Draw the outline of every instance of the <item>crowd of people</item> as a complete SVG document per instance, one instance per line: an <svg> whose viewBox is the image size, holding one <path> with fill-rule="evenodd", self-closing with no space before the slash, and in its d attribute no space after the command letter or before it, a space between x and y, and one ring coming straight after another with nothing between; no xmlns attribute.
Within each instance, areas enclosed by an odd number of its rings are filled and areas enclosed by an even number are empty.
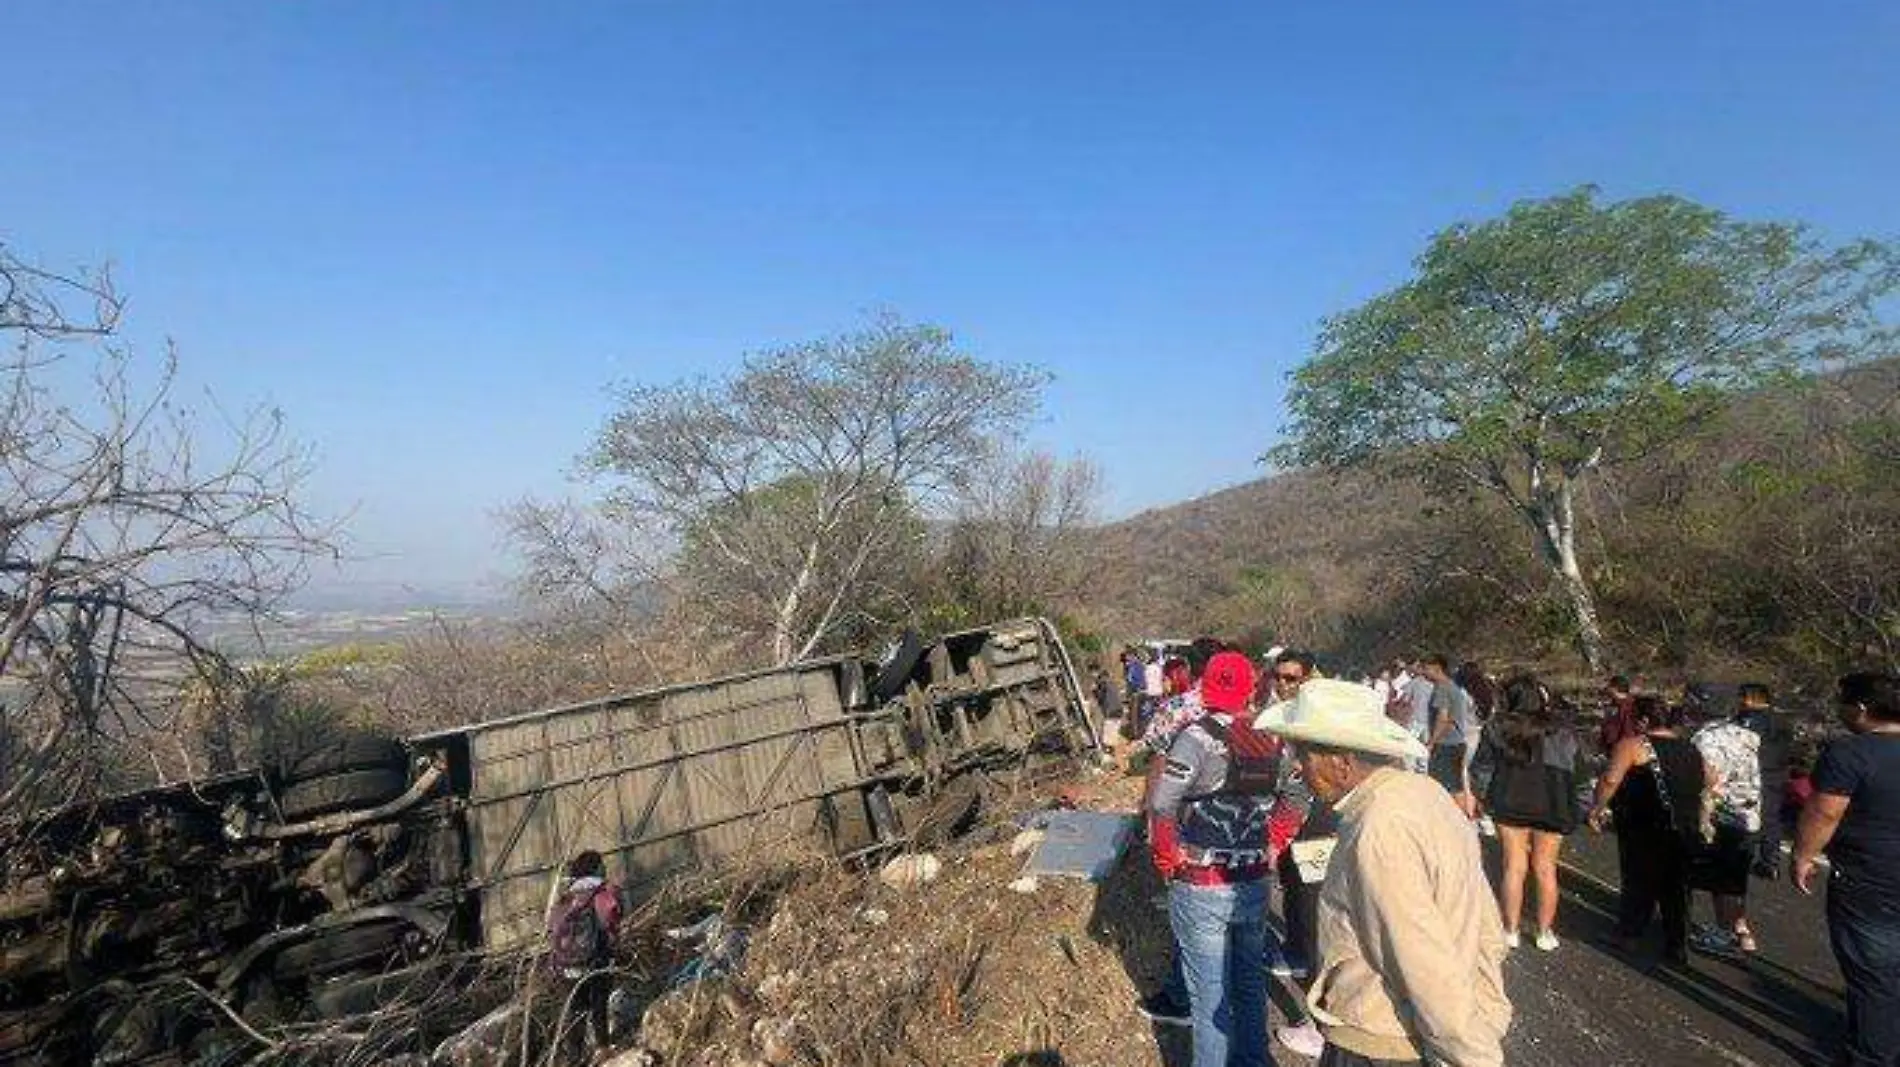
<svg viewBox="0 0 1900 1067"><path fill-rule="evenodd" d="M1575 709L1527 672L1499 680L1475 664L1431 655L1349 681L1320 677L1312 654L1276 647L1259 663L1211 638L1173 649L1134 647L1122 653L1119 679L1098 671L1095 694L1130 766L1145 766L1148 848L1166 886L1175 953L1166 984L1139 1006L1156 1023L1192 1027L1196 1067L1250 1067L1271 1062L1267 1002L1276 980L1296 984L1277 1041L1330 1067L1399 1062L1474 1067L1501 1063L1511 1009L1501 977L1502 959L1527 941L1541 952L1558 951L1558 862L1566 837L1583 826L1615 830L1621 882L1615 947L1633 953L1660 912L1664 966L1685 966L1692 950L1745 958L1760 948L1746 912L1750 879L1778 878L1785 850L1796 886L1806 893L1827 869L1830 942L1847 984L1848 1028L1844 1065L1900 1065L1900 683L1892 674L1854 673L1839 680L1840 736L1811 765L1792 756L1792 728L1765 685L1689 686L1674 700L1611 677L1601 727L1585 736ZM1479 838L1497 836L1500 873L1494 886L1483 873ZM1712 923L1691 924L1691 897L1708 894Z"/></svg>
<svg viewBox="0 0 1900 1067"><path fill-rule="evenodd" d="M1429 655L1351 681L1323 676L1312 653L1276 647L1259 661L1213 638L1125 651L1116 676L1097 668L1093 695L1127 766L1143 770L1148 854L1164 882L1173 951L1165 983L1138 1006L1155 1023L1191 1028L1194 1067L1257 1067L1271 1063L1273 1042L1332 1067L1501 1065L1512 1012L1501 970L1514 949L1560 950L1558 862L1567 837L1583 826L1615 832L1621 886L1613 949L1634 955L1660 913L1663 967L1687 966L1692 951L1744 958L1760 949L1747 913L1750 881L1780 877L1784 851L1793 885L1809 893L1826 877L1828 938L1847 987L1843 1067L1900 1067L1900 676L1857 672L1838 679L1836 736L1807 759L1767 685L1687 686L1672 699L1616 675L1604 685L1601 722L1586 734L1579 712L1529 672L1494 678L1478 664ZM562 1009L554 1041L570 1063L608 1045L609 972L622 903L596 851L575 856L548 913L547 975ZM1497 838L1497 880L1483 868L1481 837ZM1708 894L1711 923L1691 923L1694 894ZM1269 1034L1269 998L1280 1006L1287 1022Z"/></svg>

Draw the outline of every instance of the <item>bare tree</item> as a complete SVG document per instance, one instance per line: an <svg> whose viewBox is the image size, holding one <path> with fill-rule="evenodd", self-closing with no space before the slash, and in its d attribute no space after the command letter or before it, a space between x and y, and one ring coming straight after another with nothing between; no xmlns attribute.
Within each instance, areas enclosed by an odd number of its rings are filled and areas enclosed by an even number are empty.
<svg viewBox="0 0 1900 1067"><path fill-rule="evenodd" d="M0 336L16 334L28 337L58 340L107 336L116 330L125 304L113 284L109 270L61 273L25 262L14 255L4 242L0 242Z"/></svg>
<svg viewBox="0 0 1900 1067"><path fill-rule="evenodd" d="M627 516L616 522L610 511L571 500L547 501L525 498L503 507L496 516L502 527L504 539L520 553L523 565L514 582L517 593L559 619L596 621L622 630L649 617L662 599L669 575L670 539Z"/></svg>
<svg viewBox="0 0 1900 1067"><path fill-rule="evenodd" d="M97 354L88 402L72 395L67 345L114 330L121 304L108 282L38 270L0 253L0 333L17 339L0 373L0 700L0 809L67 799L77 790L94 787L115 743L135 738L159 775L197 758L170 728L179 683L198 669L213 669L221 659L200 631L214 612L254 618L299 584L308 557L334 553L326 535L292 499L310 464L306 452L287 437L280 412L259 409L234 417L213 406L209 426L176 398L176 359L168 352L150 385L135 384L131 356L110 347ZM94 313L76 318L66 308L88 302Z"/></svg>
<svg viewBox="0 0 1900 1067"><path fill-rule="evenodd" d="M585 462L591 474L609 484L608 515L632 528L661 532L678 547L676 577L707 620L766 643L775 664L809 656L872 613L890 561L921 537L920 517L964 488L997 441L1020 429L1036 408L1044 376L1028 369L985 363L958 350L947 331L882 318L861 331L752 356L730 379L627 388ZM558 558L552 572L590 574L590 545L554 552L550 534L571 529L532 514L516 526L533 560Z"/></svg>
<svg viewBox="0 0 1900 1067"><path fill-rule="evenodd" d="M962 493L941 564L951 608L965 621L1047 611L1057 604L1074 602L1088 577L1085 537L1094 520L1100 485L1099 469L1083 458L1061 461L1043 452L998 456L986 476L976 480Z"/></svg>

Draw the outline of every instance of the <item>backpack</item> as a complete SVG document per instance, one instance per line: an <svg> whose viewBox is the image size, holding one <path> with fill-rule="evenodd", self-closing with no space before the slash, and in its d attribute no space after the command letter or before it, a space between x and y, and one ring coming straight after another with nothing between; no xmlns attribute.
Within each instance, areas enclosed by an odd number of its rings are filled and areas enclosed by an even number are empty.
<svg viewBox="0 0 1900 1067"><path fill-rule="evenodd" d="M566 891L556 903L548 920L548 935L550 948L549 963L557 971L592 969L610 960L609 932L600 918L595 903L598 894L609 889L604 883L586 889Z"/></svg>
<svg viewBox="0 0 1900 1067"><path fill-rule="evenodd" d="M1190 724L1192 728L1199 728L1227 748L1227 766L1223 781L1213 790L1185 798L1191 801L1213 796L1238 795L1269 798L1277 791L1281 749L1276 740L1243 723L1227 724L1210 714Z"/></svg>

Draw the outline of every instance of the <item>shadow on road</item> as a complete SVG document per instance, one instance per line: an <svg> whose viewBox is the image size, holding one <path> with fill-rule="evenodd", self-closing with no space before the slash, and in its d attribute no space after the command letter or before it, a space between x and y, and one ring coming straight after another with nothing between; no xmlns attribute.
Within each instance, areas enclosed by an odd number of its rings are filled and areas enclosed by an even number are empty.
<svg viewBox="0 0 1900 1067"><path fill-rule="evenodd" d="M1688 968L1662 965L1659 943L1648 945L1639 957L1617 950L1614 937L1618 900L1617 889L1579 870L1560 867L1560 883L1566 905L1564 921L1572 936L1593 943L1610 958L1620 960L1714 1016L1721 1018L1797 1062L1820 1066L1831 1062L1845 1021L1839 996L1758 953L1751 957L1694 956Z"/></svg>

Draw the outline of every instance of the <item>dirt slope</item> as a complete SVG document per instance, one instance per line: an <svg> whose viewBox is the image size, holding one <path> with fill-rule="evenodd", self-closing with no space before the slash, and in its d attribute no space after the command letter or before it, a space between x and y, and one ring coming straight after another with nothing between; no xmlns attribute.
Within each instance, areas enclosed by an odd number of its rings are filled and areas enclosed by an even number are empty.
<svg viewBox="0 0 1900 1067"><path fill-rule="evenodd" d="M1005 816L961 845L938 852L943 873L930 884L897 890L855 872L827 868L798 878L777 897L736 976L669 995L648 1010L641 1039L673 1063L927 1064L936 1067L1012 1064L1093 1064L1140 1067L1185 1061L1182 1031L1157 1032L1133 1009L1139 990L1153 990L1169 957L1165 917L1152 903L1162 887L1134 845L1115 874L1100 886L1077 880L1041 879L1032 893L1010 889L1025 862L1008 848L1016 824ZM1122 779L1085 784L1077 801L1084 808L1131 810L1139 782Z"/></svg>

